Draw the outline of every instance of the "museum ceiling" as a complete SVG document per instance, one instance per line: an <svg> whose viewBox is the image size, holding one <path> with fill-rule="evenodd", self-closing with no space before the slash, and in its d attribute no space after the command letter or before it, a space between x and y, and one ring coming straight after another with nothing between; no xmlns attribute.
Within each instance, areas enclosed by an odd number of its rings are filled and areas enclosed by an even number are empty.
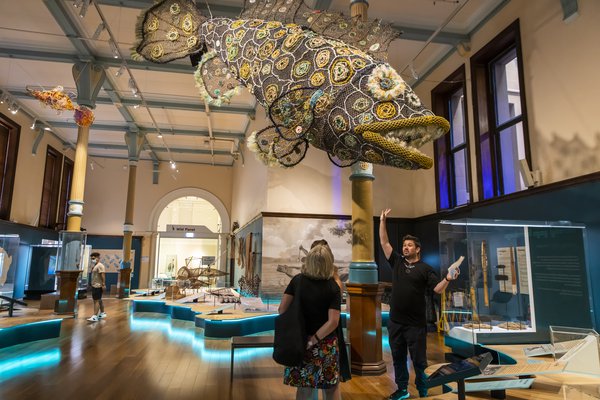
<svg viewBox="0 0 600 400"><path fill-rule="evenodd" d="M79 0L29 0L17 2L4 0L0 17L0 88L11 108L29 114L36 122L30 134L53 134L61 140L65 148L74 146L77 140L77 129L72 112L57 113L29 95L26 88L41 90L62 86L67 93L76 93L72 70L73 64L79 61L91 61L105 68L106 78L98 95L89 144L90 162L101 164L103 158L128 159L128 151L123 133L129 130L143 133L145 143L139 158L157 163L194 163L230 167L241 161L239 151L249 133L247 129L260 106L246 89L233 98L230 104L221 107L211 106L208 111L194 84L192 65L188 57L165 65L131 60L130 49L135 41L135 23L140 12L153 4L153 0L95 0L91 2ZM407 82L413 86L426 79L429 71L454 51L468 49L470 35L510 0L370 0L369 17L389 22L403 34L390 45L388 60ZM206 14L208 7L214 16L236 17L242 9L243 0L198 0L197 4ZM317 9L328 9L349 14L349 0L306 0L306 4ZM28 134L29 126L20 133Z"/></svg>

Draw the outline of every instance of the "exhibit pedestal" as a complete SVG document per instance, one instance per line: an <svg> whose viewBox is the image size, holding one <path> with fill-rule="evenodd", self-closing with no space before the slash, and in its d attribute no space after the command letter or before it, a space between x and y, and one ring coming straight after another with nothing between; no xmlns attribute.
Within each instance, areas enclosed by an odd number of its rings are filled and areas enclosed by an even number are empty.
<svg viewBox="0 0 600 400"><path fill-rule="evenodd" d="M119 269L119 276L117 293L117 297L121 299L129 297L131 274L132 270L130 268Z"/></svg>
<svg viewBox="0 0 600 400"><path fill-rule="evenodd" d="M79 274L83 271L79 270L70 270L68 271L58 271L56 272L59 279L59 285L60 291L58 300L55 301L54 312L60 315L70 315L75 316L76 312L76 296Z"/></svg>
<svg viewBox="0 0 600 400"><path fill-rule="evenodd" d="M381 308L381 299L383 292L383 286L376 284L347 283L350 318L349 325L349 336L351 348L351 372L358 375L380 375L386 372L386 366L382 356L382 331Z"/></svg>

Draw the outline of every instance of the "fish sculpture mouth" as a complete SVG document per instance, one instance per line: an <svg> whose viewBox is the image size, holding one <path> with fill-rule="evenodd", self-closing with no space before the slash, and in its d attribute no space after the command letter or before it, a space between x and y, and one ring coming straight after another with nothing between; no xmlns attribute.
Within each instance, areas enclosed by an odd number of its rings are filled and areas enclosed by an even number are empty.
<svg viewBox="0 0 600 400"><path fill-rule="evenodd" d="M433 165L434 160L417 149L424 144L440 137L450 130L450 124L445 118L432 115L381 122L377 122L359 125L355 128L355 132L361 135L364 140L370 143L410 162L417 168L430 169Z"/></svg>

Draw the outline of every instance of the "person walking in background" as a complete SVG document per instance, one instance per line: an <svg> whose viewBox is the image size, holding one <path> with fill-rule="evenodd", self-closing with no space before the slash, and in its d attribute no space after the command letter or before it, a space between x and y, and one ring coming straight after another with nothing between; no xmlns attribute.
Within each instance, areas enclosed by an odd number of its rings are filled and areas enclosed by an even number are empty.
<svg viewBox="0 0 600 400"><path fill-rule="evenodd" d="M437 274L432 267L421 261L421 244L417 237L409 235L403 236L402 249L402 254L395 251L389 241L386 224L390 209L381 211L379 232L381 246L387 260L392 267L392 293L390 305L390 317L388 323L389 342L392 354L397 390L387 398L391 400L398 400L410 397L408 390L409 373L407 366L407 349L410 354L415 372L415 384L419 392L419 397L426 397L428 392L425 383L425 370L427 366L426 349L427 339L426 316L426 304L425 295L429 289L440 295L447 287L449 282L456 278L449 272L440 282Z"/></svg>
<svg viewBox="0 0 600 400"><path fill-rule="evenodd" d="M332 253L328 246L316 245L308 254L301 273L292 278L283 296L278 310L280 314L287 311L301 285L300 298L300 303L305 325L305 331L308 335L305 354L301 366L295 367L286 367L284 374L284 384L297 387L296 399L312 399L313 389L323 389L324 399L331 400L341 399L339 387L339 348L336 330L340 321L341 293L340 288L333 278L334 270Z"/></svg>
<svg viewBox="0 0 600 400"><path fill-rule="evenodd" d="M96 322L100 319L104 318L108 315L104 311L104 307L102 299L103 291L106 287L105 273L106 269L104 265L99 262L100 253L95 252L90 255L92 266L91 277L92 296L94 304L94 314L87 320L91 322Z"/></svg>

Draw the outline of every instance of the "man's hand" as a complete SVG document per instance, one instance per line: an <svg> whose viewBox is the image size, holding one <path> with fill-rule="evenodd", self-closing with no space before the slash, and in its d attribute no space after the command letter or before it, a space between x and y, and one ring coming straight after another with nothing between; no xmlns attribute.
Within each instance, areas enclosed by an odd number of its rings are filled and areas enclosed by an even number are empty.
<svg viewBox="0 0 600 400"><path fill-rule="evenodd" d="M385 222L389 213L391 212L391 209L387 208L389 209L386 209L382 210L380 218L381 222Z"/></svg>
<svg viewBox="0 0 600 400"><path fill-rule="evenodd" d="M446 279L450 281L453 280L457 279L460 273L460 271L459 267L462 263L464 259L464 256L460 256L448 269Z"/></svg>

